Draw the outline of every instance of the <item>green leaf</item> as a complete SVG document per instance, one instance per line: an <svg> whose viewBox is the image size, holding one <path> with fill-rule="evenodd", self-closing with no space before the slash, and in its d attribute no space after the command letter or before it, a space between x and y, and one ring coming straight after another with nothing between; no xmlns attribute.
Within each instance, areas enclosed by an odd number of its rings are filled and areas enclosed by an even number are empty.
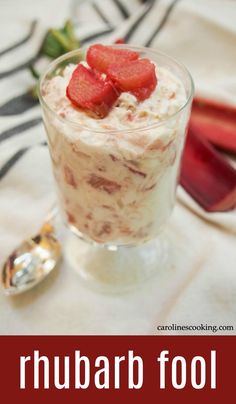
<svg viewBox="0 0 236 404"><path fill-rule="evenodd" d="M50 29L47 33L43 42L40 53L49 57L53 59L62 55L65 53L80 47L80 44L75 35L74 29L71 21L67 21L64 26L60 29Z"/></svg>
<svg viewBox="0 0 236 404"><path fill-rule="evenodd" d="M68 52L80 48L80 43L75 34L74 29L72 22L69 20L65 22L63 27L59 29L55 29L53 28L48 30L45 36L39 51L39 56L46 56L51 59L54 59ZM40 74L38 73L33 64L29 66L29 69L34 78L38 79ZM37 97L36 88L37 87L33 87L30 92L34 98Z"/></svg>

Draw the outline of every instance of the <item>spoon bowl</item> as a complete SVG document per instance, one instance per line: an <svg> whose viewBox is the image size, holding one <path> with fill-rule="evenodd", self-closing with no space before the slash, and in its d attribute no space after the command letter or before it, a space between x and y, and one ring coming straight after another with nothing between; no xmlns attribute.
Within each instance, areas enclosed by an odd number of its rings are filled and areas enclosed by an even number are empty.
<svg viewBox="0 0 236 404"><path fill-rule="evenodd" d="M25 241L14 250L3 265L2 276L2 282L4 289L5 295L14 295L19 294L33 287L43 280L56 266L61 256L61 247L59 242L54 235L54 227L49 223L45 223L37 235Z"/></svg>

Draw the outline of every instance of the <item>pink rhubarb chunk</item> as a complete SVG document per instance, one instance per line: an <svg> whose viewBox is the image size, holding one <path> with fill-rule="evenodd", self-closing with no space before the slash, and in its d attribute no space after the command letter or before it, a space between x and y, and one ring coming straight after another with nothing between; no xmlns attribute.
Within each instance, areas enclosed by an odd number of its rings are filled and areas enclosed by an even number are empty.
<svg viewBox="0 0 236 404"><path fill-rule="evenodd" d="M109 79L103 80L99 75L94 73L92 70L87 68L81 64L79 64L74 71L71 78L66 90L67 96L74 105L83 109L89 112L98 117L103 118L107 115L118 98L120 94Z"/></svg>
<svg viewBox="0 0 236 404"><path fill-rule="evenodd" d="M155 89L157 85L157 79L154 64L147 59L141 59L133 61L128 61L123 64L116 64L112 65L108 68L107 73L108 77L114 82L117 88L121 91L127 91L132 93L140 101L147 99Z"/></svg>
<svg viewBox="0 0 236 404"><path fill-rule="evenodd" d="M100 44L96 44L89 47L87 54L87 62L91 68L103 73L107 73L107 70L111 64L124 64L129 61L136 60L139 58L139 54L136 52L130 50L115 48L111 46L107 46Z"/></svg>

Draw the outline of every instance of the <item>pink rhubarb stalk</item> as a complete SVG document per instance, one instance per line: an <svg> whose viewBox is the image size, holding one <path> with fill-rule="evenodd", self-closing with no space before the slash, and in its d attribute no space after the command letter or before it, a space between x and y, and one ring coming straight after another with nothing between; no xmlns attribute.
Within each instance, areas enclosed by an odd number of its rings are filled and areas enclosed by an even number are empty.
<svg viewBox="0 0 236 404"><path fill-rule="evenodd" d="M198 98L195 98L193 102L192 113L190 122L192 127L199 133L216 146L224 150L228 151L232 153L236 153L236 107L230 106L216 102Z"/></svg>
<svg viewBox="0 0 236 404"><path fill-rule="evenodd" d="M190 195L206 210L211 212L218 211L225 211L233 209L236 205L236 171L209 143L196 132L196 128L190 124L183 159L180 181L181 184Z"/></svg>

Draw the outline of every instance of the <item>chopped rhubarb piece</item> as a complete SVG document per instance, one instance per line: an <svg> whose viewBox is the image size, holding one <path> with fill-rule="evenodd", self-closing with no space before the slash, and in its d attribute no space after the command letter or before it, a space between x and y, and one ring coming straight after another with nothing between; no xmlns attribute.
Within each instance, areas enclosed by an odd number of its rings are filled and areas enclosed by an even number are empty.
<svg viewBox="0 0 236 404"><path fill-rule="evenodd" d="M195 129L198 132L213 144L220 148L231 152L236 153L236 108L234 107L199 98L194 98L191 119L191 124Z"/></svg>
<svg viewBox="0 0 236 404"><path fill-rule="evenodd" d="M67 184L72 186L73 188L77 188L77 184L74 177L72 170L66 165L64 167L64 172L65 180Z"/></svg>
<svg viewBox="0 0 236 404"><path fill-rule="evenodd" d="M147 174L139 170L135 169L134 168L129 166L125 164L123 165L131 172L144 178L146 178Z"/></svg>
<svg viewBox="0 0 236 404"><path fill-rule="evenodd" d="M98 176L94 174L92 175L91 175L88 181L88 182L91 186L95 188L106 192L109 194L113 194L114 192L119 191L121 187L118 183L107 179L103 177Z"/></svg>
<svg viewBox="0 0 236 404"><path fill-rule="evenodd" d="M91 70L80 64L79 64L74 71L66 91L67 96L74 105L83 109L101 118L105 117L109 112L115 102L119 96L119 92L117 90L109 80L104 80L101 78Z"/></svg>
<svg viewBox="0 0 236 404"><path fill-rule="evenodd" d="M75 218L70 212L66 212L68 221L69 223L74 224L76 223L76 219Z"/></svg>
<svg viewBox="0 0 236 404"><path fill-rule="evenodd" d="M141 59L133 61L128 61L124 64L115 64L111 65L107 72L108 75L115 84L121 91L125 91L130 92L137 97L138 100L143 100L149 97L150 95L156 87L157 83L157 79L155 71L155 66L147 59Z"/></svg>
<svg viewBox="0 0 236 404"><path fill-rule="evenodd" d="M181 184L192 197L206 210L211 212L218 211L226 211L232 209L236 206L236 170L223 158L214 149L207 141L196 133L194 129L190 126L187 138L183 159L180 181Z"/></svg>
<svg viewBox="0 0 236 404"><path fill-rule="evenodd" d="M114 43L117 44L125 44L125 40L123 38L119 38L117 39L116 39Z"/></svg>
<svg viewBox="0 0 236 404"><path fill-rule="evenodd" d="M108 236L112 231L112 227L111 223L105 222L106 223L102 223L101 227L100 225L96 232L96 236L98 237L102 237L102 236L107 234Z"/></svg>
<svg viewBox="0 0 236 404"><path fill-rule="evenodd" d="M115 64L117 63L122 64L128 61L135 60L139 58L139 54L136 52L124 49L118 49L111 46L107 46L99 44L97 44L90 47L87 52L87 62L91 68L98 70L99 72L106 73L108 68L111 64Z"/></svg>

